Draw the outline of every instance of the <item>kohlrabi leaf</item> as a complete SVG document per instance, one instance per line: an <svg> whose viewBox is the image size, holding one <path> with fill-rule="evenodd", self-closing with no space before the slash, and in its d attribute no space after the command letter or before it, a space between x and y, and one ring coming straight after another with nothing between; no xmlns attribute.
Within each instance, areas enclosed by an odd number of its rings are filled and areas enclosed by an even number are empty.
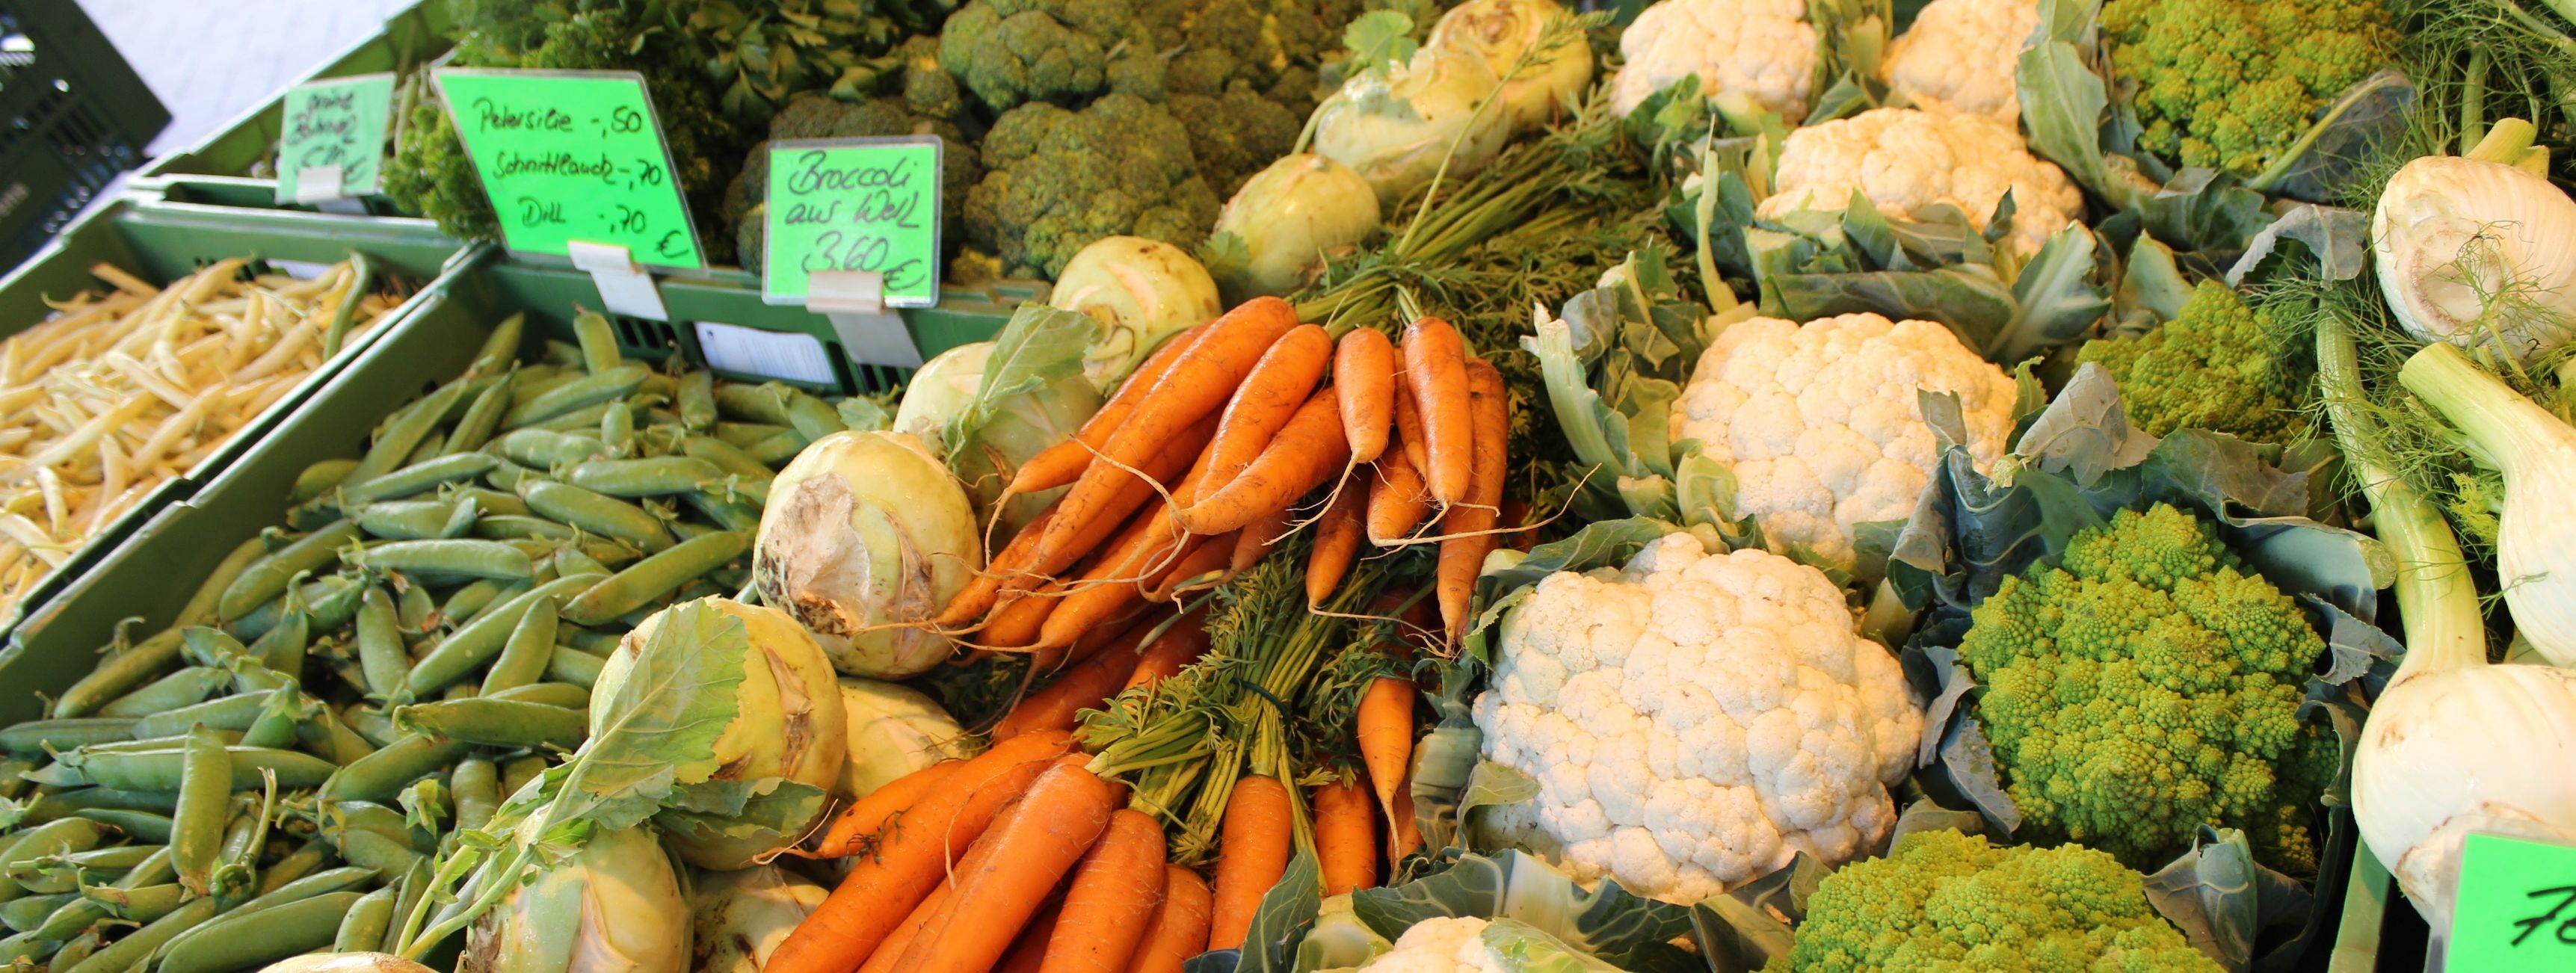
<svg viewBox="0 0 2576 973"><path fill-rule="evenodd" d="M769 789L755 793L728 809L693 810L683 807L671 807L654 816L653 823L680 839L704 842L741 842L746 846L783 847L812 827L829 797L821 788L800 781L768 779Z"/></svg>
<svg viewBox="0 0 2576 973"><path fill-rule="evenodd" d="M1096 321L1082 312L1055 308L1033 301L1020 306L995 339L996 345L985 365L975 398L951 418L942 436L952 456L968 452L984 425L1013 406L1014 397L1043 394L1052 383L1081 378L1084 352L1100 329Z"/></svg>
<svg viewBox="0 0 2576 973"><path fill-rule="evenodd" d="M1299 944L1317 918L1322 902L1322 880L1319 862L1310 849L1299 848L1280 879L1264 896L1255 912L1241 949L1213 951L1191 959L1184 967L1186 973L1288 973L1295 967Z"/></svg>
<svg viewBox="0 0 2576 973"><path fill-rule="evenodd" d="M667 610L638 653L629 674L607 701L603 718L594 719L594 733L568 763L570 769L550 815L557 822L597 817L606 828L631 828L658 809L676 785L704 782L719 769L715 745L725 729L739 717L735 690L744 678L744 655L750 647L746 626L727 612L701 601L684 603Z"/></svg>
<svg viewBox="0 0 2576 973"><path fill-rule="evenodd" d="M1442 917L1512 918L1530 925L1576 950L1627 970L1692 969L1694 961L1668 943L1690 931L1688 909L1630 894L1614 880L1604 879L1590 891L1536 857L1514 849L1491 855L1465 854L1441 871L1395 886L1359 890L1353 893L1354 914L1378 934L1392 941L1421 920Z"/></svg>
<svg viewBox="0 0 2576 973"><path fill-rule="evenodd" d="M1382 74L1392 66L1405 63L1420 46L1414 36L1415 26L1413 19L1402 12L1381 9L1366 12L1351 20L1344 29L1343 42L1349 53L1347 72L1351 75L1374 71Z"/></svg>

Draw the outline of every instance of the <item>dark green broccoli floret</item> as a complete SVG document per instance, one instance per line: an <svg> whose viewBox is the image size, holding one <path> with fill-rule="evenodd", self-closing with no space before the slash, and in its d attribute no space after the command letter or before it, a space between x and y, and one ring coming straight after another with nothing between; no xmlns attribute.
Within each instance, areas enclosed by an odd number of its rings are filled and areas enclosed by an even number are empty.
<svg viewBox="0 0 2576 973"><path fill-rule="evenodd" d="M2211 430L2258 442L2287 444L2309 428L2305 411L2314 374L2313 360L2304 342L2286 341L2272 326L2270 314L2254 310L2233 290L2217 282L2202 282L2173 320L2137 338L2087 341L2079 353L2079 361L2101 363L2116 379L2130 421L2152 435L2163 436L2183 427Z"/></svg>
<svg viewBox="0 0 2576 973"><path fill-rule="evenodd" d="M1107 89L1158 98L1163 86L1161 62L1152 46L1152 34L1124 0L977 0L950 16L940 38L939 60L946 69L995 111L1006 111L1027 101L1048 101L1072 106Z"/></svg>
<svg viewBox="0 0 2576 973"><path fill-rule="evenodd" d="M1925 971L2039 970L2056 971L2217 971L2222 969L2156 913L2144 894L2143 877L2102 852L2075 846L2048 848L1991 846L1984 837L1939 829L1907 835L1887 857L1850 863L1826 876L1809 899L1790 951L1767 966L1772 971L1882 970Z"/></svg>
<svg viewBox="0 0 2576 973"><path fill-rule="evenodd" d="M964 112L963 96L955 78L942 67L939 60L939 41L936 37L924 36L910 39L896 52L903 64L901 92L908 109L916 116L941 119L955 119Z"/></svg>
<svg viewBox="0 0 2576 973"><path fill-rule="evenodd" d="M1230 197L1248 178L1293 148L1303 122L1300 116L1252 91L1248 85L1237 84L1219 97L1175 94L1170 98L1170 111L1189 132L1199 173L1219 196Z"/></svg>
<svg viewBox="0 0 2576 973"><path fill-rule="evenodd" d="M2135 84L2134 107L2142 126L2138 145L2170 160L2251 176L2271 165L2303 134L2316 112L2344 91L2391 62L2399 36L2380 0L2110 0L2099 15L2115 72Z"/></svg>
<svg viewBox="0 0 2576 973"><path fill-rule="evenodd" d="M1163 107L1130 95L1114 93L1077 112L1044 103L1025 104L999 118L981 144L986 175L967 196L965 229L968 243L998 256L1006 273L1053 276L1084 246L1102 237L1121 234L1141 236L1187 246L1196 243L1213 223L1218 205L1214 193L1196 171L1188 130Z"/></svg>
<svg viewBox="0 0 2576 973"><path fill-rule="evenodd" d="M903 102L893 98L880 98L857 101L844 101L809 91L793 98L772 117L768 137L780 140L885 136L911 133L914 123Z"/></svg>
<svg viewBox="0 0 2576 973"><path fill-rule="evenodd" d="M2004 583L1972 612L1973 624L1958 651L1984 689L1975 706L2028 836L2044 844L2073 841L2104 849L2134 868L2152 868L2186 847L2201 824L2241 829L2266 864L2298 876L2315 874L2318 849L2309 814L2339 760L2335 741L2298 719L2304 684L2325 646L2297 605L2261 576L2247 573L2207 523L2160 503L2143 512L2123 509L2106 525L2076 533L2058 567L2039 566Z"/></svg>

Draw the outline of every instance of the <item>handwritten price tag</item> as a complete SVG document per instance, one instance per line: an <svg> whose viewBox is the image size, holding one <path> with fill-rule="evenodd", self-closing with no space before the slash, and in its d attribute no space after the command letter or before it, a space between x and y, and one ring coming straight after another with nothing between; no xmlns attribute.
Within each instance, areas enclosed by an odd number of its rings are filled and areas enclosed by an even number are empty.
<svg viewBox="0 0 2576 973"><path fill-rule="evenodd" d="M911 137L778 141L770 145L763 270L764 299L773 304L799 304L810 295L810 275L822 271L867 271L882 274L886 306L930 306L938 301L942 144L936 136Z"/></svg>
<svg viewBox="0 0 2576 973"><path fill-rule="evenodd" d="M574 240L626 247L638 264L691 269L704 267L704 260L641 74L630 71L540 71L441 69L435 76L451 115L494 206L507 246L514 251L563 255Z"/></svg>
<svg viewBox="0 0 2576 973"><path fill-rule="evenodd" d="M2445 968L2466 971L2576 970L2576 847L2519 840L2483 834L2466 837Z"/></svg>
<svg viewBox="0 0 2576 973"><path fill-rule="evenodd" d="M277 200L282 203L360 196L378 191L394 80L392 74L373 74L316 81L290 88L285 96L277 162L278 178ZM308 176L327 180L336 171L336 185L307 185Z"/></svg>

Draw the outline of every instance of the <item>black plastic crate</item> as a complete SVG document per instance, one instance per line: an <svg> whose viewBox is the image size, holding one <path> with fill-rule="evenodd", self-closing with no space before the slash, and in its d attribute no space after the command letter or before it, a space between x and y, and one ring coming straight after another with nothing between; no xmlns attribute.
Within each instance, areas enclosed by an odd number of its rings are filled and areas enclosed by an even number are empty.
<svg viewBox="0 0 2576 973"><path fill-rule="evenodd" d="M66 226L120 174L144 161L144 148L171 120L166 109L73 0L0 0L0 266L16 265Z"/></svg>

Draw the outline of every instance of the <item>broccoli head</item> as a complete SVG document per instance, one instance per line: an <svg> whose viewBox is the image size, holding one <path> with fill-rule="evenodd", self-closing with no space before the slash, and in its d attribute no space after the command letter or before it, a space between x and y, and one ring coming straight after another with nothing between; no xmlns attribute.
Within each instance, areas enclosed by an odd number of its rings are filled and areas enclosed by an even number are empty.
<svg viewBox="0 0 2576 973"><path fill-rule="evenodd" d="M949 17L940 37L939 62L977 97L998 112L1035 100L1074 105L1107 89L1159 99L1163 88L1163 69L1149 31L1126 0L976 0Z"/></svg>
<svg viewBox="0 0 2576 973"><path fill-rule="evenodd" d="M2105 853L2077 846L2049 848L1991 846L1986 839L1945 829L1908 834L1887 857L1850 863L1824 878L1809 899L1790 951L1772 960L1768 970L1859 970L1955 971L1988 970L2217 971L2222 969L2156 913L2145 896L2142 877Z"/></svg>
<svg viewBox="0 0 2576 973"><path fill-rule="evenodd" d="M1230 197L1247 179L1293 148L1302 126L1301 117L1239 83L1219 96L1173 94L1168 108L1190 134L1198 172L1220 197Z"/></svg>
<svg viewBox="0 0 2576 973"><path fill-rule="evenodd" d="M1972 613L1973 626L1959 646L1960 656L1984 688L1976 706L2012 799L2023 815L2025 834L2046 843L2075 841L2103 849L2132 867L2150 868L2185 848L2201 824L2241 829L2267 865L2298 876L2316 873L2318 846L2309 811L2336 770L2337 743L2298 718L2306 679L2325 646L2295 603L2225 550L2211 526L2177 508L2159 503L2143 512L2123 509L2108 524L2076 533L2058 567L2039 566L2005 582Z"/></svg>
<svg viewBox="0 0 2576 973"><path fill-rule="evenodd" d="M2134 107L2142 129L2139 146L2186 166L2210 167L2249 177L2270 166L2301 137L2315 114L2344 91L2392 62L2399 36L2380 0L2110 0L2099 15L2115 73L2135 83Z"/></svg>
<svg viewBox="0 0 2576 973"><path fill-rule="evenodd" d="M1330 0L1213 0L1197 6L1177 32L1182 43L1170 62L1168 84L1174 95L1219 96L1236 84L1247 84L1300 117L1312 111L1316 103L1317 67L1340 52L1341 33L1348 20L1357 13L1358 4Z"/></svg>
<svg viewBox="0 0 2576 973"><path fill-rule="evenodd" d="M2304 342L2285 341L2268 314L2251 308L2235 291L2217 282L2201 282L2175 319L2139 337L2087 341L2079 352L2079 362L2098 362L2113 374L2132 423L2158 437L2185 428L2213 430L2255 442L2286 443L2298 438L2309 428L2305 411L2314 374L2313 359Z"/></svg>
<svg viewBox="0 0 2576 973"><path fill-rule="evenodd" d="M1214 221L1219 201L1196 169L1188 130L1162 106L1128 94L1113 93L1076 112L1042 102L1020 106L997 120L982 142L982 159L987 173L965 199L966 242L999 258L1006 273L1055 276L1080 248L1106 235L1135 235L1190 247L1202 238Z"/></svg>

